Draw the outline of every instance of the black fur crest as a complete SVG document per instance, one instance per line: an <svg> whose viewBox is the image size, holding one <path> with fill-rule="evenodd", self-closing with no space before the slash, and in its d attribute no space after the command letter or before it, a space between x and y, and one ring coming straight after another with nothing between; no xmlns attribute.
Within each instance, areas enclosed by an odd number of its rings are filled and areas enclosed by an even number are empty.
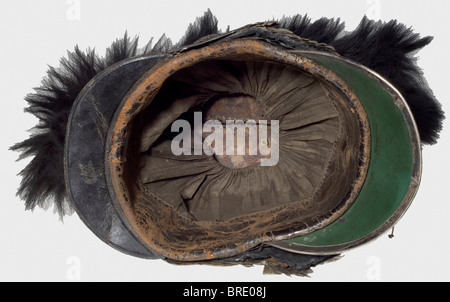
<svg viewBox="0 0 450 302"><path fill-rule="evenodd" d="M39 123L34 129L30 138L13 146L12 150L21 152L19 160L32 156L31 161L20 174L23 178L17 194L25 201L26 208L32 210L37 206L47 208L53 204L61 217L71 212L70 206L67 200L63 171L64 142L67 122L71 108L81 90L92 78L106 68L125 59L157 52L167 52L180 47L191 44L203 37L219 33L217 20L209 10L202 17L197 19L195 23L190 25L185 35L175 46L169 39L163 35L153 47L151 40L143 49L138 49L138 37L130 39L126 33L123 38L117 40L108 48L104 57L100 57L92 50L82 51L77 47L62 60L59 68L50 67L46 78L42 81L42 85L24 99L29 103L25 111L34 115L39 119ZM405 97L414 115L424 144L433 144L437 142L444 118L444 114L439 103L428 86L414 56L418 51L432 41L431 37L421 37L411 29L394 21L386 23L371 21L365 17L355 31L344 32L345 26L340 20L322 18L312 23L308 16L297 15L292 17L285 17L278 21L280 27L286 28L298 36L333 46L340 55L373 69L391 82Z"/></svg>

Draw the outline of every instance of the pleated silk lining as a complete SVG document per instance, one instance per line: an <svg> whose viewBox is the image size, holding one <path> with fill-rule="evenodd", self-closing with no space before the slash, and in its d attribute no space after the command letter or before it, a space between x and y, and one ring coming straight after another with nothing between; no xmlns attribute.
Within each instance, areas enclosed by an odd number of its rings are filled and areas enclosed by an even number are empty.
<svg viewBox="0 0 450 302"><path fill-rule="evenodd" d="M267 62L224 61L204 62L175 73L165 84L150 106L146 109L142 124L142 135L139 143L140 159L140 180L149 191L177 210L179 214L190 219L201 221L221 221L265 210L294 202L309 202L319 189L332 157L334 147L341 134L341 123L338 111L326 92L326 89L321 81L307 74L284 65ZM219 163L213 155L183 155L177 156L172 153L171 143L175 134L170 131L172 122L180 118L189 119L193 112L201 111L205 112L208 104L219 96L228 96L231 101L234 95L245 96L256 101L263 113L261 120L279 120L279 160L277 165L265 167L258 164L239 169L231 169ZM241 116L226 116L237 120L245 118ZM248 116L253 117L249 111Z"/></svg>

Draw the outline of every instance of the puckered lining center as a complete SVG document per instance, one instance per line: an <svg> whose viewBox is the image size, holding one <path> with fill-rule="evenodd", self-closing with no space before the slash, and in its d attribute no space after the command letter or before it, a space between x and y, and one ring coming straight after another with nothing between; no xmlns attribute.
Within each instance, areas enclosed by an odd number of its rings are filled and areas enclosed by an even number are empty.
<svg viewBox="0 0 450 302"><path fill-rule="evenodd" d="M177 210L180 215L196 221L221 221L266 210L294 202L304 203L302 207L312 209L311 199L317 194L335 152L336 141L345 139L342 129L342 122L336 104L325 86L320 80L289 66L267 62L253 62L217 60L203 62L177 72L168 79L152 103L141 115L142 132L139 144L139 155L140 163L139 178L147 190ZM205 154L195 155L193 149L190 155L174 155L170 146L176 133L171 133L171 125L176 120L183 119L190 122L193 137L196 131L193 121L193 112L202 112L203 123L212 118L220 121L231 120L262 120L279 122L278 163L273 166L260 166L260 160L252 161L252 157L220 157ZM223 160L249 162L243 167L230 168ZM220 107L215 111L210 109L214 107Z"/></svg>

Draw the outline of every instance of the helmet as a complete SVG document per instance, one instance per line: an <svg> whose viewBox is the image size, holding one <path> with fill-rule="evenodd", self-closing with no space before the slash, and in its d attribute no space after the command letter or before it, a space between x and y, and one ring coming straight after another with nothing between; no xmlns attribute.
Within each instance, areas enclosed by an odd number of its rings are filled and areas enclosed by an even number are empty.
<svg viewBox="0 0 450 302"><path fill-rule="evenodd" d="M144 258L161 258L174 263L265 263L268 270L300 274L306 269L378 237L394 226L409 207L418 189L421 176L421 143L436 143L444 116L439 104L423 81L409 53L429 43L430 38L420 38L397 22L377 23L364 19L355 31L339 36L343 28L339 21L324 19L312 23L305 17L285 18L279 21L253 24L231 31L218 32L216 20L209 11L190 26L184 39L174 46L164 37L153 47L137 50L137 39L124 38L113 43L105 58L76 50L69 59L63 60L62 69L51 69L45 85L70 83L70 88L52 85L54 95L38 93L27 97L30 103L52 108L44 113L53 117L45 137L63 133L60 162L47 165L44 175L36 169L54 159L42 157L58 144L44 145L34 137L13 147L41 160L27 167L20 191L30 208L43 204L51 194L59 200L56 204L61 214L72 207L88 227L103 241L122 252ZM367 54L367 47L380 40L387 41ZM56 104L64 89L65 109ZM396 42L401 36L405 44L389 44L390 39ZM65 183L55 177L64 173ZM68 205L61 201L68 196Z"/></svg>

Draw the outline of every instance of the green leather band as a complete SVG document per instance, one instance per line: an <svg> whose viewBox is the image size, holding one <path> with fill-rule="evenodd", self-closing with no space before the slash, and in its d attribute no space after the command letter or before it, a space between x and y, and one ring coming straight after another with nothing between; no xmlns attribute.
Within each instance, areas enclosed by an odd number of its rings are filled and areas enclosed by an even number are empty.
<svg viewBox="0 0 450 302"><path fill-rule="evenodd" d="M329 56L323 56L315 54L303 54L315 62L328 68L344 80L360 99L368 117L371 134L371 151L369 169L365 182L358 197L352 206L344 213L342 217L326 227L312 233L285 241L290 244L311 247L321 247L340 246L359 241L365 242L364 237L369 236L375 232L393 216L405 201L411 186L416 187L417 183L411 185L411 181L418 180L415 169L418 165L420 150L412 150L420 147L411 142L415 139L411 134L411 122L405 121L405 111L401 108L407 105L400 102L400 98L388 90L387 85L383 85L366 71L357 69L351 63Z"/></svg>

